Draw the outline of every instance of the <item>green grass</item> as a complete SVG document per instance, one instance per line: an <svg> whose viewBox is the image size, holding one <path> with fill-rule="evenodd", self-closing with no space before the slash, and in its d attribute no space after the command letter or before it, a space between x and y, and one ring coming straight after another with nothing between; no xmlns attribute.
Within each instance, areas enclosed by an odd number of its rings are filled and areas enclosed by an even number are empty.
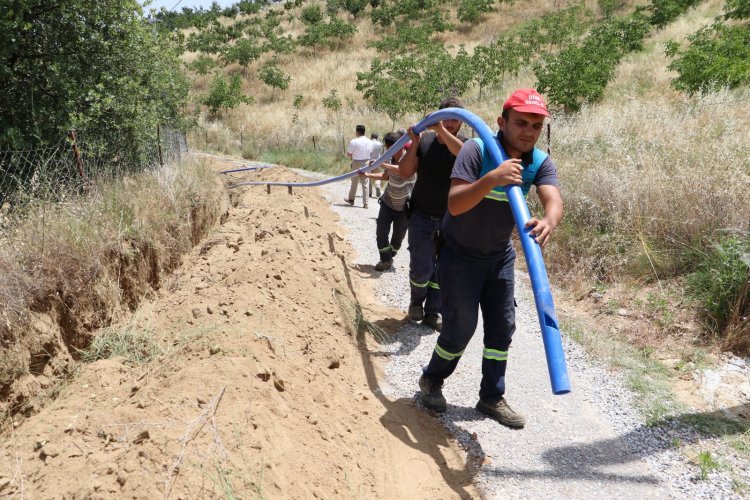
<svg viewBox="0 0 750 500"><path fill-rule="evenodd" d="M153 360L163 352L153 337L151 332L138 330L132 325L119 325L106 328L96 337L87 349L80 351L82 361L89 362L117 357L123 357L127 362L137 365L143 365Z"/></svg>
<svg viewBox="0 0 750 500"><path fill-rule="evenodd" d="M708 477L708 474L712 471L718 468L720 464L713 458L712 454L708 451L704 451L699 453L698 458L698 465L700 469L700 479L705 481Z"/></svg>
<svg viewBox="0 0 750 500"><path fill-rule="evenodd" d="M276 149L263 152L260 156L260 161L282 165L292 168L302 169L310 171L332 174L340 174L348 171L350 162L347 158L339 154L321 151L299 150L291 150Z"/></svg>

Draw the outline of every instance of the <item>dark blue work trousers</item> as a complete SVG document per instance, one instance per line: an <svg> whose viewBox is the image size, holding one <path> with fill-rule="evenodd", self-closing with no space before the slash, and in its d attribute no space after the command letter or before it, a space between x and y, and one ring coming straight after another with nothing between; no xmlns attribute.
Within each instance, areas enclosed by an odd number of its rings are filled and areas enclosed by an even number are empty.
<svg viewBox="0 0 750 500"><path fill-rule="evenodd" d="M408 222L405 210L395 210L379 199L380 207L379 212L376 222L376 239L380 255L380 261L391 261L394 255L400 248L408 228Z"/></svg>
<svg viewBox="0 0 750 500"><path fill-rule="evenodd" d="M408 227L408 240L410 256L410 266L411 304L424 304L424 311L427 315L440 313L440 287L435 273L436 265L436 237L441 225L442 216L427 216L415 210L410 215Z"/></svg>
<svg viewBox="0 0 750 500"><path fill-rule="evenodd" d="M505 394L505 376L509 348L515 328L514 273L515 254L511 251L503 259L495 261L473 261L460 256L444 245L440 254L439 276L441 288L443 326L428 366L423 370L426 377L440 383L453 373L478 324L478 312L481 307L484 325L484 345L482 367L482 378L479 395L482 400L493 404Z"/></svg>

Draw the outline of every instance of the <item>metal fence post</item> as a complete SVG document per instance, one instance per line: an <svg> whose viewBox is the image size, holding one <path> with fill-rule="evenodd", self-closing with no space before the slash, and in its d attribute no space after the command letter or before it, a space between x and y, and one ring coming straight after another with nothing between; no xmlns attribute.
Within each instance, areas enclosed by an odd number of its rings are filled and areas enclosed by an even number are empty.
<svg viewBox="0 0 750 500"><path fill-rule="evenodd" d="M78 172L82 181L86 185L87 181L83 168L83 163L81 158L80 151L77 144L77 140L75 130L70 130L69 135L72 141L72 147L75 160Z"/></svg>
<svg viewBox="0 0 750 500"><path fill-rule="evenodd" d="M160 126L161 125L157 124L157 139L158 153L160 166L164 166L162 151L160 135Z"/></svg>

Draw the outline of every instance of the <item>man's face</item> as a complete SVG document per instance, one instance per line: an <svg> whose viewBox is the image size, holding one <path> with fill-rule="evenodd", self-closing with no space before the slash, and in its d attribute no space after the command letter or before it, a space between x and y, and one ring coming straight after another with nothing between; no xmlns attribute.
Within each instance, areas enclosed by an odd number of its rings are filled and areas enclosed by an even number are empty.
<svg viewBox="0 0 750 500"><path fill-rule="evenodd" d="M461 125L461 121L457 119L446 119L441 121L445 129L453 135L457 134L459 130Z"/></svg>
<svg viewBox="0 0 750 500"><path fill-rule="evenodd" d="M525 153L531 151L536 144L542 132L545 116L537 114L519 112L511 108L507 119L498 116L498 124L500 129L503 133L503 139L512 149L520 153Z"/></svg>

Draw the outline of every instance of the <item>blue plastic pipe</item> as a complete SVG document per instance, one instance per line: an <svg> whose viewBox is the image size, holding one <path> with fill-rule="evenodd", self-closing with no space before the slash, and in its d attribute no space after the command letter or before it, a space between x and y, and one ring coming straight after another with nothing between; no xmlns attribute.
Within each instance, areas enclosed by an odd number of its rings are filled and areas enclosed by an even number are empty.
<svg viewBox="0 0 750 500"><path fill-rule="evenodd" d="M222 174L226 174L247 171L251 171L274 167L274 165L266 164L258 165L247 166L240 168L222 171L218 172Z"/></svg>
<svg viewBox="0 0 750 500"><path fill-rule="evenodd" d="M510 185L504 188L510 204L526 260L542 334L548 370L553 393L557 395L570 393L570 386L558 322L540 246L534 240L525 226L531 217L520 186ZM496 136L486 124L476 115L464 109L458 108L448 108L432 113L412 127L415 133L421 133L430 126L446 119L458 119L472 127L485 145L495 165L499 165L508 158L496 142ZM340 176L313 182L250 182L238 184L231 187L246 185L318 186L346 179L374 169L390 158L409 141L408 135L404 135L380 157L370 165Z"/></svg>

